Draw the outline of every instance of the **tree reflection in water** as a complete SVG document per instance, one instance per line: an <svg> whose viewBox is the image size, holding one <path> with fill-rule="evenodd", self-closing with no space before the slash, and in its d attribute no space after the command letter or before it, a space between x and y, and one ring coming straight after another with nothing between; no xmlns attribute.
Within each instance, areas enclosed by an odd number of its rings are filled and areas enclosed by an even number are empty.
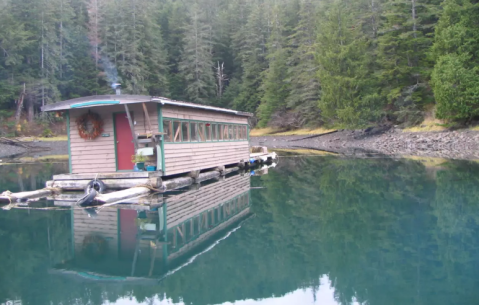
<svg viewBox="0 0 479 305"><path fill-rule="evenodd" d="M246 222L227 239L180 271L154 285L139 285L111 283L80 282L47 273L50 267L68 258L69 211L36 211L14 210L0 213L0 302L10 299L22 299L25 304L99 304L125 297L145 301L157 296L188 304L214 304L249 299L259 299L283 295L302 288L317 291L324 274L329 277L337 304L350 304L354 301L370 304L474 304L479 300L479 238L479 164L468 162L449 162L428 167L418 161L402 159L349 159L333 157L282 158L279 166L263 177L252 177L252 186L261 186L265 188L251 190L251 208L255 216ZM2 176L0 183L1 189L14 188L16 181ZM7 170L8 177L17 177Z"/></svg>

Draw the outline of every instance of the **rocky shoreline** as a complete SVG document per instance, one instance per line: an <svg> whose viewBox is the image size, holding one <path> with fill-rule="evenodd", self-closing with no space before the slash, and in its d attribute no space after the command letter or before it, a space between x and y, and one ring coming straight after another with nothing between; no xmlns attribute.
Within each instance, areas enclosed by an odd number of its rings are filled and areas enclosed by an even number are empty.
<svg viewBox="0 0 479 305"><path fill-rule="evenodd" d="M252 145L264 145L271 149L278 148L308 148L327 151L347 155L352 155L361 156L374 154L394 156L415 156L434 157L452 159L479 159L479 131L466 130L456 131L426 132L404 132L400 129L384 127L376 127L363 130L343 130L328 134L305 137L306 136L274 136L252 137L250 140Z"/></svg>

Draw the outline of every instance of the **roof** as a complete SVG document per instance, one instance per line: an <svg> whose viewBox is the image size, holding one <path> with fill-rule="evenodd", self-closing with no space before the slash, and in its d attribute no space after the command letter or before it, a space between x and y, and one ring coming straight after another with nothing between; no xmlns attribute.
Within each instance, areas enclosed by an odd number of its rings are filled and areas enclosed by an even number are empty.
<svg viewBox="0 0 479 305"><path fill-rule="evenodd" d="M177 101L162 97L158 97L139 95L99 95L95 96L91 96L72 99L63 101L56 103L43 106L42 111L47 112L54 111L58 111L79 108L85 108L107 106L122 104L129 104L151 102L163 105L169 105L193 108L228 113L241 116L252 117L252 113L243 112L229 109L181 101Z"/></svg>

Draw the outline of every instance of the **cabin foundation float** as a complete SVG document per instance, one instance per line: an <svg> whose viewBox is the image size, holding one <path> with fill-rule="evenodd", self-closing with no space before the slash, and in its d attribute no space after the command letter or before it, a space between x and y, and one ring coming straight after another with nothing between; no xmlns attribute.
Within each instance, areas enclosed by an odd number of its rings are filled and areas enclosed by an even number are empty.
<svg viewBox="0 0 479 305"><path fill-rule="evenodd" d="M51 196L60 191L76 191L95 192L97 202L110 203L148 194L152 192L164 192L222 176L258 164L270 163L277 158L275 152L269 154L266 147L249 147L249 129L248 120L253 114L227 109L171 100L166 98L134 95L106 95L78 98L44 106L41 110L66 116L69 153L69 173L54 176L52 180L47 182L45 189L26 194L14 194L5 192L0 195L0 202L24 201L33 198ZM116 190L112 193L104 193L87 186L93 181L101 181L107 191Z"/></svg>

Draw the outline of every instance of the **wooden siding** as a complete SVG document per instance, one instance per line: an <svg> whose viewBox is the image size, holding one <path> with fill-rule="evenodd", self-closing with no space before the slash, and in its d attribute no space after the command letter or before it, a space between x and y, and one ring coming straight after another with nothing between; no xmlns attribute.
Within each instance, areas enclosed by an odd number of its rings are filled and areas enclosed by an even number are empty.
<svg viewBox="0 0 479 305"><path fill-rule="evenodd" d="M164 144L165 154L165 175L172 175L191 171L192 170L198 170L210 168L218 166L237 163L243 160L245 161L249 159L249 145L248 141L241 141L235 142L230 142L193 143L169 144Z"/></svg>
<svg viewBox="0 0 479 305"><path fill-rule="evenodd" d="M200 245L215 234L219 232L235 222L251 214L251 209L248 207L232 217L225 222L218 225L218 226L203 234L196 239L188 243L175 252L168 255L168 260L170 261L175 259L181 256Z"/></svg>
<svg viewBox="0 0 479 305"><path fill-rule="evenodd" d="M168 259L173 259L181 255L202 243L211 236L243 217L250 213L250 203L249 192L251 179L249 175L235 175L224 180L216 182L203 186L198 190L192 190L176 195L171 196L165 199L167 214L166 218L168 234ZM158 253L156 257L161 257Z"/></svg>
<svg viewBox="0 0 479 305"><path fill-rule="evenodd" d="M246 117L221 112L211 111L204 110L184 107L177 107L168 105L164 105L162 109L163 114L163 118L175 118L193 120L203 121L220 122L236 124L248 124L248 118Z"/></svg>
<svg viewBox="0 0 479 305"><path fill-rule="evenodd" d="M73 226L75 249L76 252L81 252L83 247L83 242L86 236L92 234L101 236L107 240L109 253L117 254L118 250L118 209L104 209L95 217L89 217L87 213L82 209L73 209Z"/></svg>
<svg viewBox="0 0 479 305"><path fill-rule="evenodd" d="M88 109L70 109L70 135L71 155L72 173L85 173L116 172L116 166L113 119L113 113L118 112L125 112L124 105L114 105L116 106L94 107L90 108L91 111L99 114L102 118L104 122L104 133L110 134L110 137L99 137L93 140L84 140L78 134L76 123L76 119L83 114L88 112ZM141 104L130 104L129 109L133 114L133 120L136 121L135 131L143 133L148 131L147 124ZM147 103L148 110L153 131L158 131L158 121L157 104L151 103Z"/></svg>
<svg viewBox="0 0 479 305"><path fill-rule="evenodd" d="M208 210L216 207L236 197L249 191L250 185L250 175L235 175L224 180L203 186L198 191L190 191L177 195L166 198L167 210L167 228L169 229Z"/></svg>

